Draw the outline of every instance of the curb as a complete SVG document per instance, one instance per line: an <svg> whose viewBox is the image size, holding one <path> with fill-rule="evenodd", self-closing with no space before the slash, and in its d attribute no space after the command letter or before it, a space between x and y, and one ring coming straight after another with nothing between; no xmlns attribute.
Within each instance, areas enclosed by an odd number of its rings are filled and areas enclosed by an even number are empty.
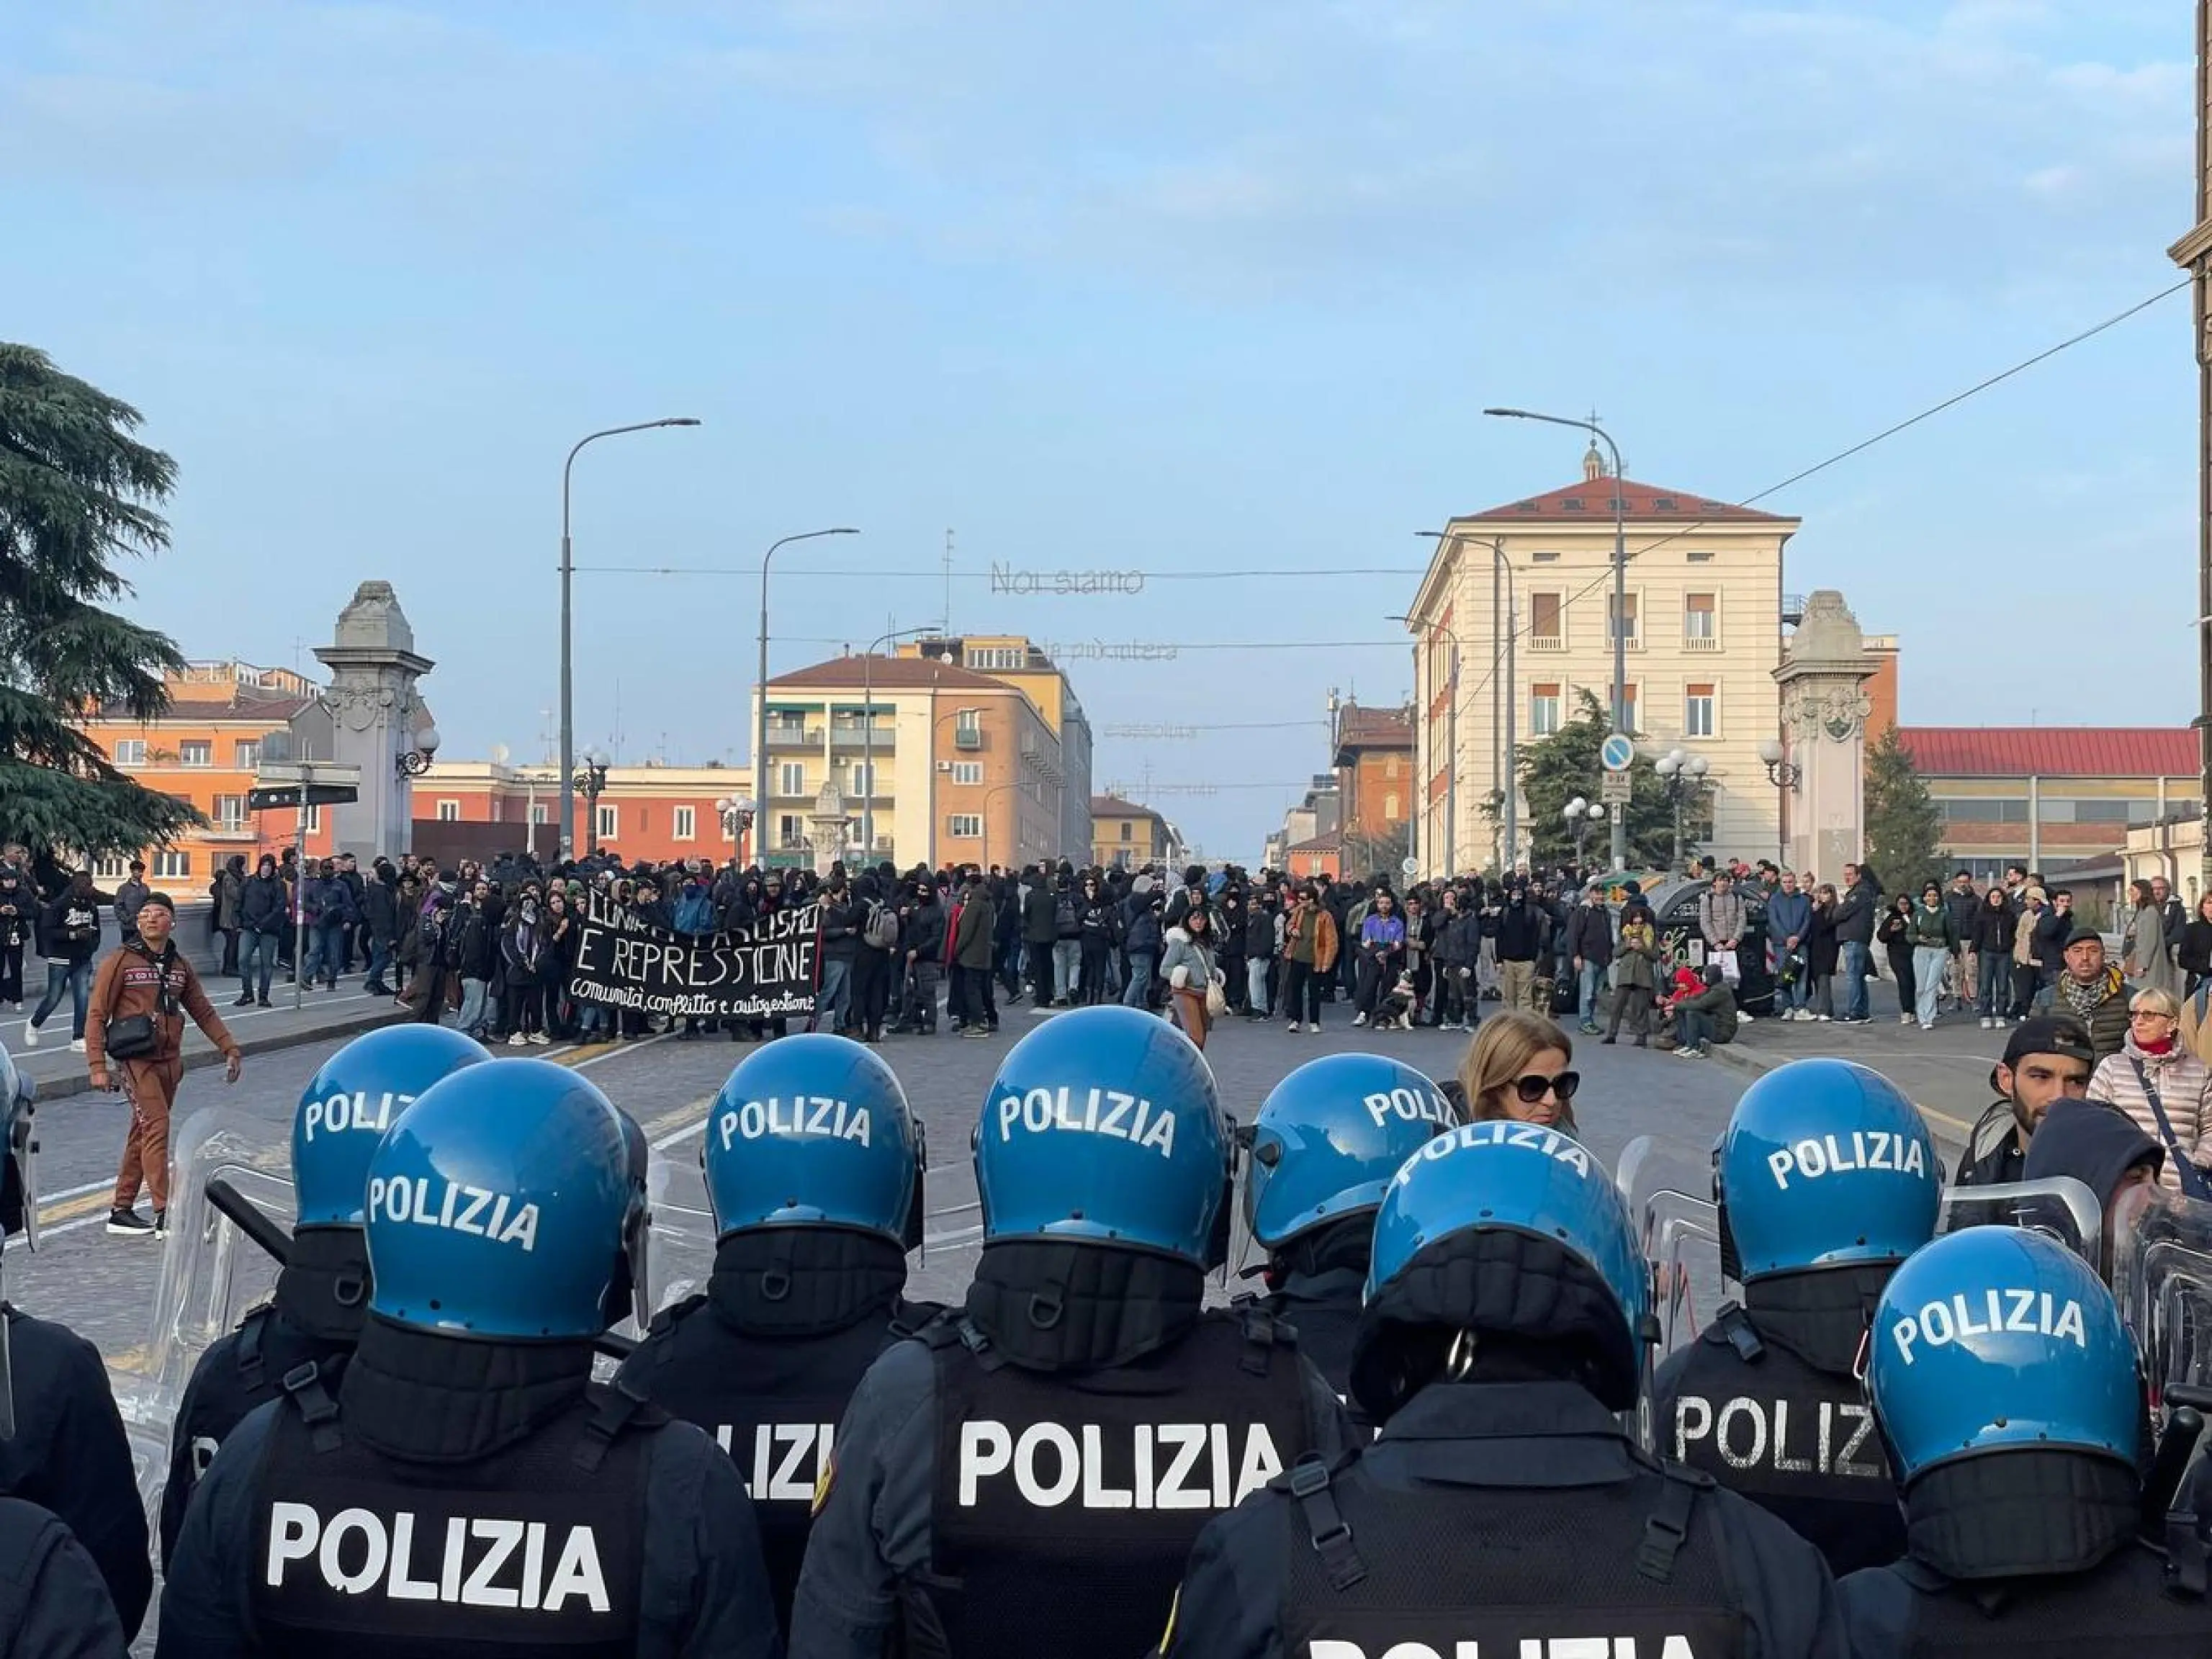
<svg viewBox="0 0 2212 1659"><path fill-rule="evenodd" d="M386 1005L305 1030L270 1034L243 1039L239 1045L241 1054L249 1057L332 1038L348 1037L409 1017ZM34 1103L40 1105L93 1091L88 1073L79 1070L58 1079L37 1081L34 1089ZM203 1042L182 1054L183 1067L189 1073L222 1063L222 1052Z"/></svg>

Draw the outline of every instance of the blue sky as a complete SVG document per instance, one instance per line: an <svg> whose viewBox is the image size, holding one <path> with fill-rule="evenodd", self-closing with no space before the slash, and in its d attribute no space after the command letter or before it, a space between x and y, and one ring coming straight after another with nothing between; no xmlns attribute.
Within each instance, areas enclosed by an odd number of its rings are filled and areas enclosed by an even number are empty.
<svg viewBox="0 0 2212 1659"><path fill-rule="evenodd" d="M1654 0L688 0L381 4L79 3L0 16L0 187L9 204L0 329L137 404L180 466L172 555L143 569L135 608L195 654L289 664L366 577L394 581L415 625L449 753L535 756L555 693L560 459L593 427L684 413L706 425L597 445L577 469L578 564L751 568L776 536L836 523L866 535L778 556L779 669L939 616L945 530L957 532L953 624L1060 641L1387 641L1412 590L1422 554L1412 530L1577 477L1574 434L1481 420L1486 404L1603 412L1636 477L1737 500L2174 281L2163 249L2192 223L2190 11L2150 0L1749 5ZM1766 505L1804 518L1788 585L1844 588L1866 628L1902 635L1905 718L1920 723L2184 722L2193 711L2194 372L2184 295ZM743 757L757 583L589 573L579 577L579 732L629 757ZM1372 645L1073 665L1094 722L1318 720L1331 685L1392 701L1411 688L1406 650ZM1170 743L1101 739L1098 779L1225 786L1158 803L1213 854L1251 857L1285 793L1323 760L1318 725ZM1297 571L1270 579L1150 583L1137 598L994 597L980 575L994 561L1023 567Z"/></svg>

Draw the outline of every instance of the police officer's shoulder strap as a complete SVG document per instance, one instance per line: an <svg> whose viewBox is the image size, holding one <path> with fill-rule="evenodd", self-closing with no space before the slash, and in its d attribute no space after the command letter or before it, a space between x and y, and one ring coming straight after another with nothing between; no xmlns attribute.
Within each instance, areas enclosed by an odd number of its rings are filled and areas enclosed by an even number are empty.
<svg viewBox="0 0 2212 1659"><path fill-rule="evenodd" d="M895 1340L909 1340L924 1337L932 1326L945 1322L948 1310L943 1304L927 1302L911 1302L902 1297L896 1300L889 1328Z"/></svg>
<svg viewBox="0 0 2212 1659"><path fill-rule="evenodd" d="M310 1431L313 1449L319 1455L337 1450L344 1443L337 1405L326 1386L321 1363L310 1359L286 1372L279 1382L283 1395Z"/></svg>
<svg viewBox="0 0 2212 1659"><path fill-rule="evenodd" d="M965 1350L985 1371L995 1371L1006 1363L967 1313L948 1310L945 1316L933 1322L916 1334L934 1352L941 1352L957 1346Z"/></svg>
<svg viewBox="0 0 2212 1659"><path fill-rule="evenodd" d="M596 1472L616 1442L632 1428L656 1428L670 1421L669 1415L618 1377L611 1383L592 1389L588 1397L592 1406L573 1457L577 1467L587 1472Z"/></svg>
<svg viewBox="0 0 2212 1659"><path fill-rule="evenodd" d="M1288 1472L1270 1483L1273 1489L1286 1491L1298 1507L1308 1530L1310 1546L1320 1558L1332 1590L1342 1591L1358 1584L1369 1572L1356 1547L1351 1527L1345 1519L1331 1490L1335 1470L1349 1466L1357 1455L1348 1453L1334 1467L1319 1452L1310 1451L1301 1455Z"/></svg>
<svg viewBox="0 0 2212 1659"><path fill-rule="evenodd" d="M265 1375L264 1335L271 1309L267 1304L248 1310L237 1331L235 1350L240 1382L246 1389L258 1392L264 1385Z"/></svg>
<svg viewBox="0 0 2212 1659"><path fill-rule="evenodd" d="M1297 1334L1294 1326L1277 1319L1258 1296L1248 1292L1236 1298L1231 1305L1238 1316L1245 1346L1240 1368L1255 1376L1267 1376L1273 1364L1273 1350L1279 1346L1296 1346Z"/></svg>
<svg viewBox="0 0 2212 1659"><path fill-rule="evenodd" d="M679 1322L706 1304L708 1299L705 1293L701 1292L672 1303L654 1314L648 1325L648 1334L659 1334L672 1328Z"/></svg>
<svg viewBox="0 0 2212 1659"><path fill-rule="evenodd" d="M1765 1348L1744 1309L1738 1304L1731 1302L1723 1304L1715 1319L1711 1334L1712 1340L1727 1342L1745 1364L1758 1364L1764 1358Z"/></svg>
<svg viewBox="0 0 2212 1659"><path fill-rule="evenodd" d="M2191 1509L2175 1509L2166 1516L2163 1539L2165 1563L2162 1576L2164 1592L2171 1598L2201 1601L2207 1595L2212 1550L2209 1550L2202 1518Z"/></svg>
<svg viewBox="0 0 2212 1659"><path fill-rule="evenodd" d="M1694 1509L1700 1497L1716 1488L1717 1482L1708 1475L1674 1463L1662 1463L1657 1470L1663 1481L1658 1502L1645 1523L1644 1534L1637 1551L1636 1564L1638 1573L1657 1584L1669 1582L1676 1558L1686 1540Z"/></svg>

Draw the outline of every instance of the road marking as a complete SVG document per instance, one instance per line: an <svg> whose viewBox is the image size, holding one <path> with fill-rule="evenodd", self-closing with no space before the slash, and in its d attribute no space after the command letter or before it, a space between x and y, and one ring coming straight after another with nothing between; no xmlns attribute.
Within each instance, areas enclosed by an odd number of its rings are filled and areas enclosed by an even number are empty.
<svg viewBox="0 0 2212 1659"><path fill-rule="evenodd" d="M82 1190L67 1201L40 1208L40 1224L42 1232L64 1231L52 1224L70 1221L73 1218L105 1211L112 1202L113 1183L112 1180Z"/></svg>

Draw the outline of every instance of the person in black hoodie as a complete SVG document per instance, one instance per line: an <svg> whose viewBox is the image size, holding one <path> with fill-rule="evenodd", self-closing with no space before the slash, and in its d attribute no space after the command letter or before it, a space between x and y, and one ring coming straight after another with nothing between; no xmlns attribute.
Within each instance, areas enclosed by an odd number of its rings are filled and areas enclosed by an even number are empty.
<svg viewBox="0 0 2212 1659"><path fill-rule="evenodd" d="M1121 1000L1124 1006L1144 1009L1153 1007L1156 970L1165 938L1161 919L1166 901L1158 890L1148 886L1143 891L1134 890L1125 902L1124 947L1129 969Z"/></svg>
<svg viewBox="0 0 2212 1659"><path fill-rule="evenodd" d="M82 1052L94 961L101 940L100 895L94 887L89 870L75 872L65 890L44 907L39 915L37 948L47 965L47 988L25 1027L25 1047L36 1048L41 1026L65 994L72 998L72 1050Z"/></svg>
<svg viewBox="0 0 2212 1659"><path fill-rule="evenodd" d="M2148 1201L2156 1186L2165 1159L2165 1149L2119 1110L2099 1102L2062 1100L2050 1107L2029 1143L2021 1177L2028 1182L2065 1177L2081 1181L2096 1194L2105 1218L2100 1233L2100 1272L2109 1283L2112 1264L2112 1242L2122 1215Z"/></svg>
<svg viewBox="0 0 2212 1659"><path fill-rule="evenodd" d="M1960 1186L2012 1183L2021 1181L2029 1145L2050 1109L2063 1100L2083 1100L2096 1061L2086 1027L2069 1017L2035 1017L2012 1029L2002 1058L1990 1071L1990 1087L2001 1097L1985 1110L1971 1132L1954 1182Z"/></svg>
<svg viewBox="0 0 2212 1659"><path fill-rule="evenodd" d="M822 895L819 918L819 981L811 1030L839 1032L850 1024L854 1013L851 1000L853 971L859 950L860 932L866 918L865 907L855 899L842 863L832 865Z"/></svg>
<svg viewBox="0 0 2212 1659"><path fill-rule="evenodd" d="M947 914L934 879L926 872L917 870L901 903L901 933L896 960L902 967L899 1015L892 1030L934 1036L938 1029L938 993L941 969L946 956Z"/></svg>
<svg viewBox="0 0 2212 1659"><path fill-rule="evenodd" d="M22 1000L22 977L25 946L31 938L38 908L35 897L23 880L20 868L12 862L0 861L0 1006L20 1011Z"/></svg>
<svg viewBox="0 0 2212 1659"><path fill-rule="evenodd" d="M397 873L387 860L376 859L371 874L362 882L361 908L369 951L364 990L372 995L388 996L394 994L385 976L392 963L398 929Z"/></svg>

